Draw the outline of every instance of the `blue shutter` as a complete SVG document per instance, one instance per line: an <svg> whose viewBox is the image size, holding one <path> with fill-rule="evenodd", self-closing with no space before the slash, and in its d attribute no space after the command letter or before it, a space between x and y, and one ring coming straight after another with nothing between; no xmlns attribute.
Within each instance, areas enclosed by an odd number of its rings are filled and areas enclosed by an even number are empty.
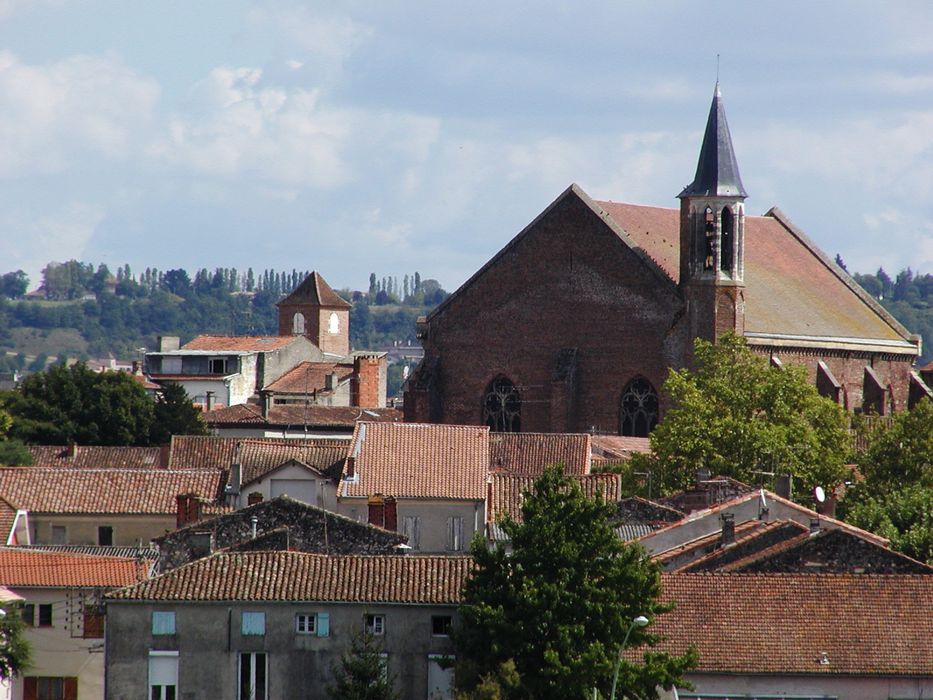
<svg viewBox="0 0 933 700"><path fill-rule="evenodd" d="M241 615L241 634L246 635L265 635L265 613L261 612L243 612Z"/></svg>
<svg viewBox="0 0 933 700"><path fill-rule="evenodd" d="M316 633L318 637L324 637L329 636L329 613L318 613L317 618Z"/></svg>
<svg viewBox="0 0 933 700"><path fill-rule="evenodd" d="M171 635L175 634L175 612L154 611L152 614L152 635Z"/></svg>

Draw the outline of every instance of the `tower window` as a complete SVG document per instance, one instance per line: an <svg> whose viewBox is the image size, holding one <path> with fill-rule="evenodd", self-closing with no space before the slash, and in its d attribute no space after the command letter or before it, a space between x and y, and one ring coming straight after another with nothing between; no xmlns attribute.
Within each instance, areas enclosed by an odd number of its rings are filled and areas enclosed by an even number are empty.
<svg viewBox="0 0 933 700"><path fill-rule="evenodd" d="M301 312L296 312L293 317L292 322L292 333L295 335L303 335L305 332L305 317Z"/></svg>
<svg viewBox="0 0 933 700"><path fill-rule="evenodd" d="M728 207L724 207L721 214L720 269L725 272L731 273L733 268L734 246L734 217L732 211Z"/></svg>
<svg viewBox="0 0 933 700"><path fill-rule="evenodd" d="M658 423L658 410L659 406L657 393L651 384L646 379L639 377L629 382L623 393L621 403L621 427L620 432L622 436L647 437Z"/></svg>
<svg viewBox="0 0 933 700"><path fill-rule="evenodd" d="M340 332L339 325L339 318L336 312L332 312L329 317L328 330L330 334L337 334Z"/></svg>
<svg viewBox="0 0 933 700"><path fill-rule="evenodd" d="M714 267L715 254L714 256L715 238L715 217L711 208L707 207L705 211L705 226L704 230L705 242L705 253L704 270L712 270Z"/></svg>
<svg viewBox="0 0 933 700"><path fill-rule="evenodd" d="M510 380L504 377L498 377L491 382L487 388L483 402L483 423L495 432L519 432L521 428L521 400L518 390Z"/></svg>

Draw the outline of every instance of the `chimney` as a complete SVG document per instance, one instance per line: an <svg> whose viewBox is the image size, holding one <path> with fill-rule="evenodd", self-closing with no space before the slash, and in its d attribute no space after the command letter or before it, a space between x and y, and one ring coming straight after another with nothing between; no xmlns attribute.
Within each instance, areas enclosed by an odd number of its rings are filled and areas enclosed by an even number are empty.
<svg viewBox="0 0 933 700"><path fill-rule="evenodd" d="M384 402L380 400L380 377L384 359L376 355L360 355L354 358L354 378L352 402L356 406L363 408L380 408L384 406Z"/></svg>
<svg viewBox="0 0 933 700"><path fill-rule="evenodd" d="M705 467L702 467L697 470L697 486L699 487L702 483L710 480L711 475L709 469Z"/></svg>
<svg viewBox="0 0 933 700"><path fill-rule="evenodd" d="M726 547L735 544L735 522L733 513L723 513L721 516L722 527L720 543L720 547Z"/></svg>
<svg viewBox="0 0 933 700"><path fill-rule="evenodd" d="M355 467L355 457L351 456L346 458L346 465L345 472L347 480L353 480L356 478Z"/></svg>
<svg viewBox="0 0 933 700"><path fill-rule="evenodd" d="M178 494L176 497L176 527L180 528L199 521L201 516L201 503L199 497L195 494L188 493L186 494Z"/></svg>
<svg viewBox="0 0 933 700"><path fill-rule="evenodd" d="M269 411L272 405L273 401L271 392L267 391L262 391L260 399L261 407L261 413L263 418L266 419L268 418Z"/></svg>
<svg viewBox="0 0 933 700"><path fill-rule="evenodd" d="M821 527L819 518L810 518L809 531L812 536L813 535L821 531Z"/></svg>
<svg viewBox="0 0 933 700"><path fill-rule="evenodd" d="M395 497L385 497L384 506L384 529L397 532L398 528L397 503Z"/></svg>
<svg viewBox="0 0 933 700"><path fill-rule="evenodd" d="M159 336L157 340L158 342L159 352L169 352L178 350L180 347L180 337L176 336Z"/></svg>
<svg viewBox="0 0 933 700"><path fill-rule="evenodd" d="M214 391L206 391L205 411L212 411L214 404Z"/></svg>
<svg viewBox="0 0 933 700"><path fill-rule="evenodd" d="M134 360L132 363L132 374L135 376L142 376L142 367L140 361Z"/></svg>
<svg viewBox="0 0 933 700"><path fill-rule="evenodd" d="M241 486L241 465L238 460L231 465L231 467L229 480L231 493L239 494Z"/></svg>
<svg viewBox="0 0 933 700"><path fill-rule="evenodd" d="M792 490L793 484L792 475L789 474L785 475L779 475L775 481L775 493L781 497L790 500L792 496Z"/></svg>
<svg viewBox="0 0 933 700"><path fill-rule="evenodd" d="M338 376L336 372L329 372L325 377L325 390L329 391L333 391L337 388L338 380Z"/></svg>
<svg viewBox="0 0 933 700"><path fill-rule="evenodd" d="M167 443L159 446L159 467L165 469L170 467L171 444Z"/></svg>
<svg viewBox="0 0 933 700"><path fill-rule="evenodd" d="M263 501L263 496L261 492L255 491L249 494L247 500L248 507L249 506L255 505Z"/></svg>
<svg viewBox="0 0 933 700"><path fill-rule="evenodd" d="M78 444L75 442L71 442L68 446L67 453L67 457L73 460L77 457L78 451Z"/></svg>
<svg viewBox="0 0 933 700"><path fill-rule="evenodd" d="M380 527L385 527L385 503L382 494L375 494L368 499L368 523Z"/></svg>

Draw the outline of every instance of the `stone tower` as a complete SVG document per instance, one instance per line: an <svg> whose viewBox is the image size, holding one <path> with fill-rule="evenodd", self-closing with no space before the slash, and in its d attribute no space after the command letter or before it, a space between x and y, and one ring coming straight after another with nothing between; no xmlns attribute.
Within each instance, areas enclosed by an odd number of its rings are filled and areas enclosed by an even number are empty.
<svg viewBox="0 0 933 700"><path fill-rule="evenodd" d="M692 335L714 342L726 331L744 334L744 234L745 222L744 201L747 195L741 180L719 87L717 82L709 114L694 181L680 193L680 284L687 302Z"/></svg>
<svg viewBox="0 0 933 700"><path fill-rule="evenodd" d="M277 304L279 324L279 335L304 335L325 353L343 357L350 353L349 334L349 313L351 305L334 292L320 274L314 271L284 299Z"/></svg>

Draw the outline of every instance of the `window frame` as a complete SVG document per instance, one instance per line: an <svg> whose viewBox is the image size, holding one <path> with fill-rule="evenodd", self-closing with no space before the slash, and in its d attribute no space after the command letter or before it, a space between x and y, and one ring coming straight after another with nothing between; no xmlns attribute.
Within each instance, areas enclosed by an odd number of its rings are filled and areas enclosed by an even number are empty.
<svg viewBox="0 0 933 700"><path fill-rule="evenodd" d="M237 674L237 700L268 700L268 686L269 678L268 670L269 664L268 653L264 651L239 651L238 655ZM260 660L262 665L263 686L260 692L243 688L244 675L243 660L249 661L249 674L251 682L258 672Z"/></svg>
<svg viewBox="0 0 933 700"><path fill-rule="evenodd" d="M432 633L431 637L444 638L450 637L453 620L453 615L431 615ZM439 633L437 630L439 621L446 621L446 625L442 623L444 631Z"/></svg>
<svg viewBox="0 0 933 700"><path fill-rule="evenodd" d="M384 636L386 628L386 614L375 614L367 613L364 617L364 627L366 632L373 636Z"/></svg>
<svg viewBox="0 0 933 700"><path fill-rule="evenodd" d="M178 688L178 667L179 651L150 650L148 660L148 675L147 679L148 693L147 697L151 699L153 696L153 689L157 687L161 689L157 700L175 700L179 697ZM163 683L153 684L152 659L167 659L174 658L175 662L173 667L174 673L174 684Z"/></svg>
<svg viewBox="0 0 933 700"><path fill-rule="evenodd" d="M114 530L113 526L107 525L101 525L97 527L98 533L97 537L98 541L98 546L113 546L113 540Z"/></svg>
<svg viewBox="0 0 933 700"><path fill-rule="evenodd" d="M33 626L43 628L49 628L54 626L53 603L37 603L38 613L36 617L37 623Z"/></svg>
<svg viewBox="0 0 933 700"><path fill-rule="evenodd" d="M317 636L317 631L318 627L317 622L317 613L296 613L295 618L295 633L304 636ZM304 629L302 629L302 622L309 623L304 625Z"/></svg>

